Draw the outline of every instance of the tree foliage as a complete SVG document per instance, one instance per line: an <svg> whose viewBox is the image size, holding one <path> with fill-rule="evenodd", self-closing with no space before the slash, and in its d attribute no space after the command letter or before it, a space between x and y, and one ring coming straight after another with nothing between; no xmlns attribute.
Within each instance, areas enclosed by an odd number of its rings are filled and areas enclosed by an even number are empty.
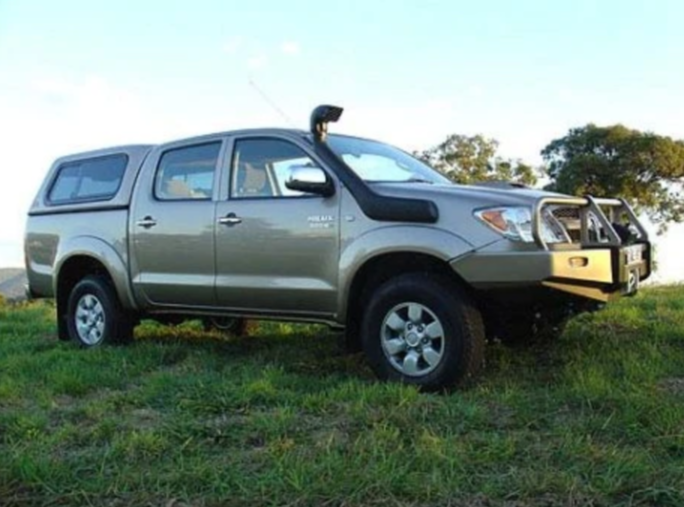
<svg viewBox="0 0 684 507"><path fill-rule="evenodd" d="M638 210L647 213L653 222L659 225L661 230L665 230L668 222L682 222L684 218L684 142L646 132L629 129L621 125L603 127L590 124L583 127L571 129L566 136L552 141L542 152L551 182L547 189L569 194L620 197L625 198Z"/></svg>
<svg viewBox="0 0 684 507"><path fill-rule="evenodd" d="M457 183L466 184L489 181L507 181L532 186L537 183L537 171L532 167L517 160L505 159L497 155L498 141L480 135L470 136L453 134L447 137L445 141L435 147L415 154L421 159Z"/></svg>

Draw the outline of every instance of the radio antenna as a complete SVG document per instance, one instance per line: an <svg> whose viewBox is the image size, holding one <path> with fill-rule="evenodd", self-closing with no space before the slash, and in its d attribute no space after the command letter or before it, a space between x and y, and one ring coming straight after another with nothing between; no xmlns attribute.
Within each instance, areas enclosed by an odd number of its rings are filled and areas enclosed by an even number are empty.
<svg viewBox="0 0 684 507"><path fill-rule="evenodd" d="M290 125L291 127L296 128L296 126L290 118L275 102L271 100L268 96L257 84L251 76L249 79L249 84L260 96L266 103L284 119L286 123Z"/></svg>

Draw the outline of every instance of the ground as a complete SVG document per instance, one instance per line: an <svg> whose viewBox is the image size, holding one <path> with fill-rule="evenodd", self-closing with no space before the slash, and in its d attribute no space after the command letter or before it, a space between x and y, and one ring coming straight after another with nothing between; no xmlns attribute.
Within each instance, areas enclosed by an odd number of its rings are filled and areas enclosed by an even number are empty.
<svg viewBox="0 0 684 507"><path fill-rule="evenodd" d="M0 296L1 296L7 299L16 300L24 299L24 286L26 283L26 277L25 270L18 268L0 268Z"/></svg>
<svg viewBox="0 0 684 507"><path fill-rule="evenodd" d="M623 300L598 313L576 318L556 342L530 348L489 345L486 366L477 383L448 394L423 394L410 387L377 383L360 356L338 353L338 337L321 327L265 324L248 337L228 338L203 333L198 322L172 329L145 323L132 346L87 350L56 340L52 306L38 303L0 309L0 501L4 505L369 505L388 506L473 505L477 506L684 505L684 286L647 289L635 298Z"/></svg>

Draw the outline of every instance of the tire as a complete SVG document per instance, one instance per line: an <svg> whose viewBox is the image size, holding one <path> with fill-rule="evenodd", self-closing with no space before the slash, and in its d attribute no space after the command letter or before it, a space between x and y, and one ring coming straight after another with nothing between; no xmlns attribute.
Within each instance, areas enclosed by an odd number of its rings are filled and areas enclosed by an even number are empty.
<svg viewBox="0 0 684 507"><path fill-rule="evenodd" d="M130 343L133 338L134 320L122 309L115 291L107 278L97 275L92 275L84 278L74 286L69 296L67 308L67 329L70 338L84 347L90 348L105 345L118 345Z"/></svg>
<svg viewBox="0 0 684 507"><path fill-rule="evenodd" d="M202 319L204 330L208 332L215 331L224 334L229 334L235 336L244 336L248 332L249 323L246 319L229 317L207 317Z"/></svg>
<svg viewBox="0 0 684 507"><path fill-rule="evenodd" d="M482 366L484 355L485 333L481 315L471 299L446 277L428 273L412 273L393 278L377 288L372 295L362 322L362 339L363 347L371 367L380 379L415 385L426 391L444 390L461 384L475 376Z"/></svg>

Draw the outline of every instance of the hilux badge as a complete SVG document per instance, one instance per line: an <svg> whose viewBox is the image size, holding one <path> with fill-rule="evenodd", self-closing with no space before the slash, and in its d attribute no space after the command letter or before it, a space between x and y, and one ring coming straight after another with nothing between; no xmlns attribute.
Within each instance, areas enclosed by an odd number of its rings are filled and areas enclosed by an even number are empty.
<svg viewBox="0 0 684 507"><path fill-rule="evenodd" d="M335 219L335 217L331 215L313 215L306 217L310 228L329 228L333 226Z"/></svg>

